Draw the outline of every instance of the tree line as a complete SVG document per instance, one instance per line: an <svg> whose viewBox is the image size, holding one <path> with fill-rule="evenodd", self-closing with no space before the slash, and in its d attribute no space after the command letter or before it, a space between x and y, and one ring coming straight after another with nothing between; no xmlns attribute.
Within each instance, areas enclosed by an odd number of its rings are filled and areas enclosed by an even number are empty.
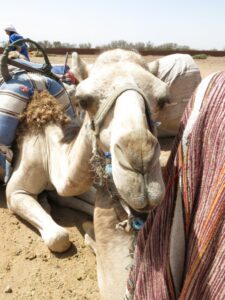
<svg viewBox="0 0 225 300"><path fill-rule="evenodd" d="M141 42L135 42L137 43L128 42L124 40L117 40L101 45L97 45L93 47L91 43L90 42L84 43L79 43L79 44L56 41L51 42L47 40L42 40L44 41L38 41L38 42L42 47L46 49L49 48L68 48L89 49L93 48L102 49L111 49L118 48L127 49L148 50L152 50L156 49L161 50L194 50L196 49L190 47L187 45L180 45L176 43L171 42L158 45L154 45L151 41L145 42L147 43ZM7 44L7 42L2 42L1 41L0 46L4 48ZM30 50L32 50L34 45L30 45ZM217 49L213 47L212 51L217 51ZM223 50L225 51L225 47Z"/></svg>
<svg viewBox="0 0 225 300"><path fill-rule="evenodd" d="M64 43L59 41L55 41L51 42L46 40L42 41L37 42L44 48L84 48L88 49L93 48L97 48L112 49L116 48L129 49L137 49L148 50L155 49L176 50L186 50L190 49L190 47L186 45L179 45L175 43L165 43L157 46L152 43L152 42L148 41L147 43L141 42L131 43L133 42L128 42L124 40L118 40L112 41L109 43L92 47L92 45L90 42L77 44L71 43Z"/></svg>

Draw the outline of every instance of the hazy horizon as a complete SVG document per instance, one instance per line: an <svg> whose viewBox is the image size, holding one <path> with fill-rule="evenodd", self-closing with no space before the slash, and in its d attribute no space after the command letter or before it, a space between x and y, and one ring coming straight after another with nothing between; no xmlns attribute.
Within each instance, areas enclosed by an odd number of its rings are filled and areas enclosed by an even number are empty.
<svg viewBox="0 0 225 300"><path fill-rule="evenodd" d="M141 0L137 1L131 0L118 0L110 1L96 0L92 2L85 0L81 2L76 0L65 0L62 2L56 2L52 0L46 1L40 0L36 2L25 0L20 4L14 0L9 3L4 2L1 4L0 37L0 42L8 40L3 28L5 24L13 24L19 33L36 41L42 41L47 40L51 42L56 41L78 45L85 43L91 43L92 47L108 44L113 41L123 40L127 42L136 43L141 42L145 43L150 42L155 46L167 43L175 43L182 46L185 45L198 50L209 50L213 49L224 50L225 46L224 30L225 26L225 1L219 0L215 0L212 4L209 0L194 2L193 0L185 1L171 0L170 2L163 0L158 2L154 1Z"/></svg>

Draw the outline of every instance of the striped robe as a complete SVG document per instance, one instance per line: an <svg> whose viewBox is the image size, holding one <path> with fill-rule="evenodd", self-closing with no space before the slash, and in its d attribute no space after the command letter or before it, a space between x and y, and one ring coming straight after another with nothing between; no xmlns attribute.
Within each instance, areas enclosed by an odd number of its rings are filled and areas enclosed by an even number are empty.
<svg viewBox="0 0 225 300"><path fill-rule="evenodd" d="M167 185L166 195L161 205L150 213L143 229L139 233L135 256L135 262L130 272L125 299L142 300L181 299L225 299L225 228L224 224L225 206L225 71L210 75L204 79L195 92L184 113L181 124L165 173L165 181ZM184 249L182 254L177 249L177 260L183 255L183 271L180 276L180 289L176 289L175 277L171 259L171 239L174 221L175 208L180 198L181 204L181 215L182 219L178 228L183 233Z"/></svg>

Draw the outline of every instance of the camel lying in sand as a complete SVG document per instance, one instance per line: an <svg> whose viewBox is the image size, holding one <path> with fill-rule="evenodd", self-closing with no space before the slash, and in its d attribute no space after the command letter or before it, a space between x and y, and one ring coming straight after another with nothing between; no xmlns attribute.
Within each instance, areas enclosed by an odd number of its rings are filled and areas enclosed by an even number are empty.
<svg viewBox="0 0 225 300"><path fill-rule="evenodd" d="M69 238L67 231L55 223L51 217L40 205L37 200L37 196L43 191L56 189L59 194L64 196L81 194L89 189L92 183L92 179L89 162L85 157L91 155L91 150L85 138L87 134L84 126L77 137L77 133L79 129L75 126L68 127L67 132L63 130L67 122L67 118L60 105L51 95L45 94L38 94L29 104L22 123L22 129L19 133L18 149L15 152L15 163L13 173L6 187L6 191L8 207L16 214L26 220L38 229L45 243L52 251L61 252L67 250L70 245Z"/></svg>
<svg viewBox="0 0 225 300"><path fill-rule="evenodd" d="M154 135L155 127L149 112L149 99L153 100L153 105L157 106L159 102L165 102L168 98L168 91L165 84L148 72L147 67L140 56L131 52L118 52L118 61L111 65L110 58L106 64L107 54L102 54L103 64L99 59L91 71L94 75L96 70L102 65L102 76L97 76L97 83L90 78L80 83L77 89L76 98L87 112L84 122L77 136L70 139L66 142L61 124L56 117L56 125L49 117L48 101L43 107L40 99L28 108L23 122L27 123L30 116L35 116L40 103L41 106L41 114L37 115L50 120L50 125L45 122L40 132L36 130L36 126L25 129L20 137L19 147L15 155L15 168L6 188L8 207L16 214L30 223L37 228L47 246L53 251L61 252L66 250L70 244L67 231L54 222L50 215L37 203L37 196L44 190L56 190L59 195L66 196L78 195L88 190L93 182L92 170L90 164L90 159L96 156L95 145L100 144L103 151L110 150L112 154L112 169L113 177L117 190L127 204L135 210L148 211L160 203L164 194L164 186L159 161L160 148L157 139ZM116 104L105 111L104 119L100 129L98 141L94 142L93 117L99 106L104 105L111 99L114 93ZM49 106L60 116L59 110L54 108L52 98ZM104 78L104 71L109 79L108 84ZM115 65L117 70L113 81L111 76L115 73ZM32 122L36 122L35 117Z"/></svg>
<svg viewBox="0 0 225 300"><path fill-rule="evenodd" d="M113 50L106 52L99 56L92 68L89 77L81 82L77 87L75 96L82 108L86 110L91 122L92 134L92 139L93 159L98 155L106 152L110 152L112 157L112 176L117 190L120 195L129 206L135 210L148 211L159 204L164 194L164 185L159 162L160 148L156 135L155 126L151 112L156 111L158 106L161 105L169 100L168 90L166 84L161 81L150 73L144 61L140 55L131 51L119 50Z"/></svg>

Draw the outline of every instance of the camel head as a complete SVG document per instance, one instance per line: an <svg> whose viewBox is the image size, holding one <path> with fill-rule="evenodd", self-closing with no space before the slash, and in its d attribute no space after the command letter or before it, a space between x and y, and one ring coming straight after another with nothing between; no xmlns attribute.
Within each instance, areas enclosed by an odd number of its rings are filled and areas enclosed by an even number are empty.
<svg viewBox="0 0 225 300"><path fill-rule="evenodd" d="M159 161L160 151L160 147L156 135L155 125L153 120L154 110L157 110L158 103L167 102L169 97L167 86L160 80L149 72L143 60L139 54L130 51L120 50L111 50L99 56L92 68L88 77L78 85L75 96L82 108L87 111L90 119L95 126L95 132L97 129L97 145L101 152L110 152L112 161L112 179L119 194L126 203L133 209L137 211L148 211L158 205L159 205L164 195L165 189Z"/></svg>

